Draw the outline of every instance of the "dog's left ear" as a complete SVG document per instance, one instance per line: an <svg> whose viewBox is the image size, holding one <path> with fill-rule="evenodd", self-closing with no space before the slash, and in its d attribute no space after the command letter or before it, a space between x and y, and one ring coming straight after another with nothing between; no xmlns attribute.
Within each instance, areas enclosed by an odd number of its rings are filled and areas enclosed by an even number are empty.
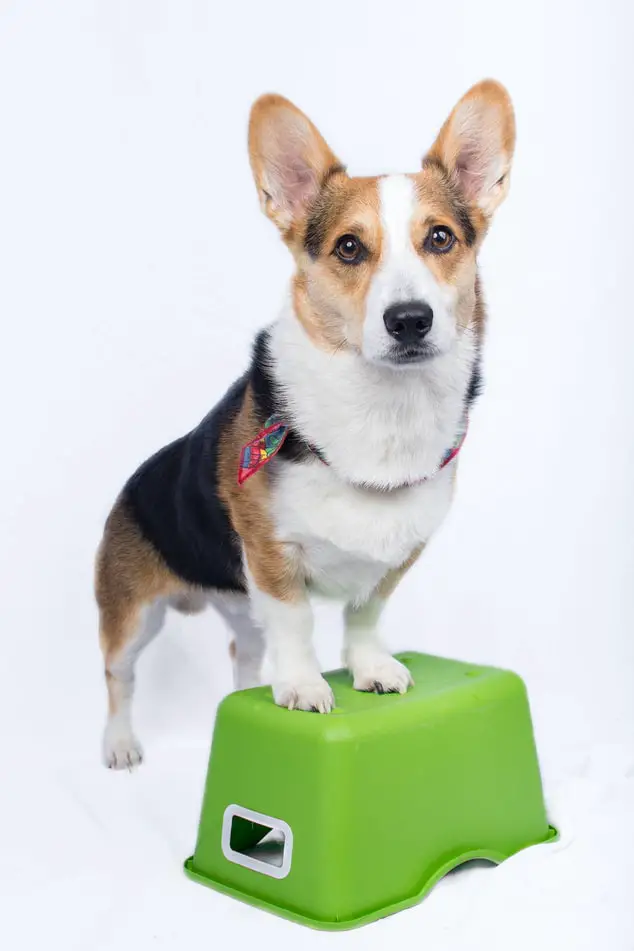
<svg viewBox="0 0 634 951"><path fill-rule="evenodd" d="M285 235L304 219L329 171L342 166L312 122L295 106L281 95L267 94L258 99L252 107L249 126L249 151L251 164L262 208Z"/></svg>
<svg viewBox="0 0 634 951"><path fill-rule="evenodd" d="M467 200L477 205L486 216L490 217L507 194L511 166L515 143L515 122L513 108L508 92L501 84L493 80L485 80L472 87L458 103L443 126L428 156L439 160L448 171Z"/></svg>

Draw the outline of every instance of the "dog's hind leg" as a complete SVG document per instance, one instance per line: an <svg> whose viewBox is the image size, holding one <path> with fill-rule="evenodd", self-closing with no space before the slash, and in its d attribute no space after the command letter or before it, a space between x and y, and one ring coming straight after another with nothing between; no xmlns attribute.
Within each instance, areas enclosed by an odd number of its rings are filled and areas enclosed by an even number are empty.
<svg viewBox="0 0 634 951"><path fill-rule="evenodd" d="M108 714L103 740L103 757L105 765L114 769L131 768L143 761L142 749L132 730L131 707L134 690L136 660L141 652L161 629L168 601L181 593L187 587L171 573L143 536L120 501L115 506L107 522L96 565L96 593L100 618L100 642L104 658L105 674L108 696Z"/></svg>
<svg viewBox="0 0 634 951"><path fill-rule="evenodd" d="M251 618L249 598L242 594L212 594L209 601L223 618L232 635L230 650L233 665L234 689L239 690L259 685L261 681L261 670L265 647L262 631Z"/></svg>
<svg viewBox="0 0 634 951"><path fill-rule="evenodd" d="M161 629L166 609L165 599L158 599L148 604L137 605L120 616L116 630L102 625L101 638L104 651L105 673L108 696L108 715L103 740L103 759L106 766L113 769L132 768L142 762L143 756L142 748L133 731L131 719L131 707L135 683L135 664L139 655Z"/></svg>

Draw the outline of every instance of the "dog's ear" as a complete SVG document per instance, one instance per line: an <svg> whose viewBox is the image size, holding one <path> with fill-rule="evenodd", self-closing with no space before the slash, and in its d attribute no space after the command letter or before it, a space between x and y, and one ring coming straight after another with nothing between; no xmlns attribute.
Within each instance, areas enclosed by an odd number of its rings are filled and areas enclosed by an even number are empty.
<svg viewBox="0 0 634 951"><path fill-rule="evenodd" d="M249 151L251 164L262 208L269 218L286 234L304 219L330 170L342 167L317 129L307 117L289 101L279 95L267 94L258 99L252 107L249 126Z"/></svg>
<svg viewBox="0 0 634 951"><path fill-rule="evenodd" d="M499 82L485 79L471 88L458 103L443 126L429 154L431 158L440 161L448 171L467 200L477 205L486 216L491 216L506 195L515 142L515 124L513 108L508 92Z"/></svg>

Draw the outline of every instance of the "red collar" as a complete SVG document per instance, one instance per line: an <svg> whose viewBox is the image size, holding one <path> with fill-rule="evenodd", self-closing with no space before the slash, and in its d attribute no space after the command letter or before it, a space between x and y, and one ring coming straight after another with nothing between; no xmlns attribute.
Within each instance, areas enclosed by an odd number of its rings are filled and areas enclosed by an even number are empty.
<svg viewBox="0 0 634 951"><path fill-rule="evenodd" d="M279 452L289 432L289 426L285 421L271 416L257 436L242 448L239 461L237 481L240 485L257 472ZM365 483L351 483L358 487L386 491L415 486L431 480L445 467L456 458L464 443L468 428L468 416L465 412L459 432L452 446L446 450L439 464L433 472L420 479L387 488L383 488ZM310 446L311 452L318 457L323 464L330 465L323 455L317 448Z"/></svg>

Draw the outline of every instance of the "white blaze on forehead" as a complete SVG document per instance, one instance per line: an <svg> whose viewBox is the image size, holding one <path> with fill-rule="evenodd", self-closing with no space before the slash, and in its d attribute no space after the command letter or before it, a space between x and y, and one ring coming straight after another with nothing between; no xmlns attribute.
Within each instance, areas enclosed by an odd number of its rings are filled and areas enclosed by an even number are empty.
<svg viewBox="0 0 634 951"><path fill-rule="evenodd" d="M416 199L414 184L411 179L403 175L390 175L379 180L380 215L383 228L384 254L384 266L389 261L394 264L406 257L411 244L410 230Z"/></svg>
<svg viewBox="0 0 634 951"><path fill-rule="evenodd" d="M424 300L433 306L433 297L438 285L432 273L423 262L418 252L413 246L411 233L412 221L417 206L418 198L413 180L405 175L392 175L379 180L380 213L383 233L383 253L380 269L383 273L386 291L393 296L387 305L408 300Z"/></svg>
<svg viewBox="0 0 634 951"><path fill-rule="evenodd" d="M455 334L455 322L453 315L454 291L437 280L412 242L412 222L419 200L414 181L406 175L392 175L379 179L378 188L382 234L382 249L381 258L368 293L364 328L363 351L367 358L381 360L395 342L387 335L383 319L384 312L394 304L413 300L427 303L433 309L434 321L427 342L444 351Z"/></svg>

